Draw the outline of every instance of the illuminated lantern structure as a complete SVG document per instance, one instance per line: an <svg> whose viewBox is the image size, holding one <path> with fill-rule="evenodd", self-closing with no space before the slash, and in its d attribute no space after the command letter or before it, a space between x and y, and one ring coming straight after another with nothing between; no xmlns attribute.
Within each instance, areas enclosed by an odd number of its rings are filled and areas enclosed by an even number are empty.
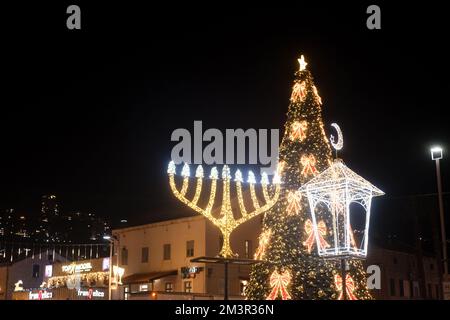
<svg viewBox="0 0 450 320"><path fill-rule="evenodd" d="M301 187L301 191L306 193L310 205L312 222L313 227L316 239L316 243L321 243L319 236L324 237L329 246L317 246L319 255L325 257L345 257L365 258L367 254L371 201L373 196L380 196L385 193L363 178L355 173L347 167L341 159L335 159L330 167ZM325 235L319 232L318 223L321 221L330 221L332 225L326 225L326 230L332 230ZM356 206L350 206L353 204L358 204L362 210L358 210ZM356 211L352 212L351 207Z"/></svg>
<svg viewBox="0 0 450 320"><path fill-rule="evenodd" d="M342 269L342 279L346 279L346 259L364 259L367 255L370 215L372 197L384 195L385 193L347 167L341 159L336 158L328 168L310 180L300 188L300 192L307 195L310 207L312 224L319 256L330 259L340 260ZM343 148L343 139L341 130L337 124L332 124L338 133L338 142L334 142L334 136L330 139L332 146L337 151ZM344 295L342 299L346 299L346 291L344 287ZM346 281L342 281L345 287Z"/></svg>

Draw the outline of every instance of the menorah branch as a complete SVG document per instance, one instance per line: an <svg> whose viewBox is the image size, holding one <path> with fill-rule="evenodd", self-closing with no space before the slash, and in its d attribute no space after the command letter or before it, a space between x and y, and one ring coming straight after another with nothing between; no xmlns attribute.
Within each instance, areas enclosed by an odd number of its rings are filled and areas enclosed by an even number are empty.
<svg viewBox="0 0 450 320"><path fill-rule="evenodd" d="M196 172L196 181L195 193L192 200L187 199L186 195L189 187L189 182L190 170L187 164L184 165L181 174L183 178L181 189L177 189L175 178L175 164L171 162L168 169L170 187L172 191L177 198L195 211L204 216L220 229L223 237L223 244L220 252L220 256L227 257L235 256L232 251L230 243L230 235L239 225L268 210L277 202L280 192L280 182L278 177L274 177L274 195L270 197L268 189L269 181L267 175L263 173L261 183L265 204L261 206L256 194L255 184L256 183L254 174L250 171L248 177L249 188L254 210L249 212L245 207L242 186L242 175L238 169L235 176L237 197L239 208L240 218L236 219L233 214L231 200L231 180L230 169L225 165L222 171L223 191L220 212L216 218L211 214L216 198L218 174L216 167L212 168L210 176L211 182L211 187L208 202L204 210L197 204L202 194L203 180L203 170L201 166L198 166Z"/></svg>

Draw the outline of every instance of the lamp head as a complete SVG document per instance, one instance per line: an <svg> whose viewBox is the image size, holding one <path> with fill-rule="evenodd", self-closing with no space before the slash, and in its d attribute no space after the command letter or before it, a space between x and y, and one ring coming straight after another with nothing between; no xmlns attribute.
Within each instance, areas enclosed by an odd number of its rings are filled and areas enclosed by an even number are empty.
<svg viewBox="0 0 450 320"><path fill-rule="evenodd" d="M444 158L443 157L443 149L439 146L435 146L430 149L431 155L432 160L436 160Z"/></svg>

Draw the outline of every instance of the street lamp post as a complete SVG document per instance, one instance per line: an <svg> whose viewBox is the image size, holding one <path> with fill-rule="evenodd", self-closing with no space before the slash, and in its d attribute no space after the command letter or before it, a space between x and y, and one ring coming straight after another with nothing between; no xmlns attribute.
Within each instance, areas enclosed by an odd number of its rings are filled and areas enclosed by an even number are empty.
<svg viewBox="0 0 450 320"><path fill-rule="evenodd" d="M443 156L443 151L441 147L434 147L430 149L431 155L432 160L435 160L436 166L437 185L438 191L438 197L440 217L441 232L441 236L443 255L444 275L447 276L448 272L447 252L446 239L445 225L444 212L442 192L442 186L440 168L440 160Z"/></svg>
<svg viewBox="0 0 450 320"><path fill-rule="evenodd" d="M112 300L111 293L112 295L112 276L113 262L112 260L113 256L113 252L114 240L117 238L114 236L105 235L103 238L103 239L108 240L110 249L109 262L109 270L108 289L108 300Z"/></svg>

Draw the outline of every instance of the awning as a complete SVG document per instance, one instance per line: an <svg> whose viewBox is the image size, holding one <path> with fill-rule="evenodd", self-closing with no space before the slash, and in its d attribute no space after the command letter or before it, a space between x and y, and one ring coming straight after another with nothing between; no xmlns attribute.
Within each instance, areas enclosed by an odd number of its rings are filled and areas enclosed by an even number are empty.
<svg viewBox="0 0 450 320"><path fill-rule="evenodd" d="M169 271L154 272L146 273L142 273L132 274L128 276L122 278L122 283L125 284L148 283L154 280L162 278L168 276L177 275L179 271L175 270L171 270Z"/></svg>

